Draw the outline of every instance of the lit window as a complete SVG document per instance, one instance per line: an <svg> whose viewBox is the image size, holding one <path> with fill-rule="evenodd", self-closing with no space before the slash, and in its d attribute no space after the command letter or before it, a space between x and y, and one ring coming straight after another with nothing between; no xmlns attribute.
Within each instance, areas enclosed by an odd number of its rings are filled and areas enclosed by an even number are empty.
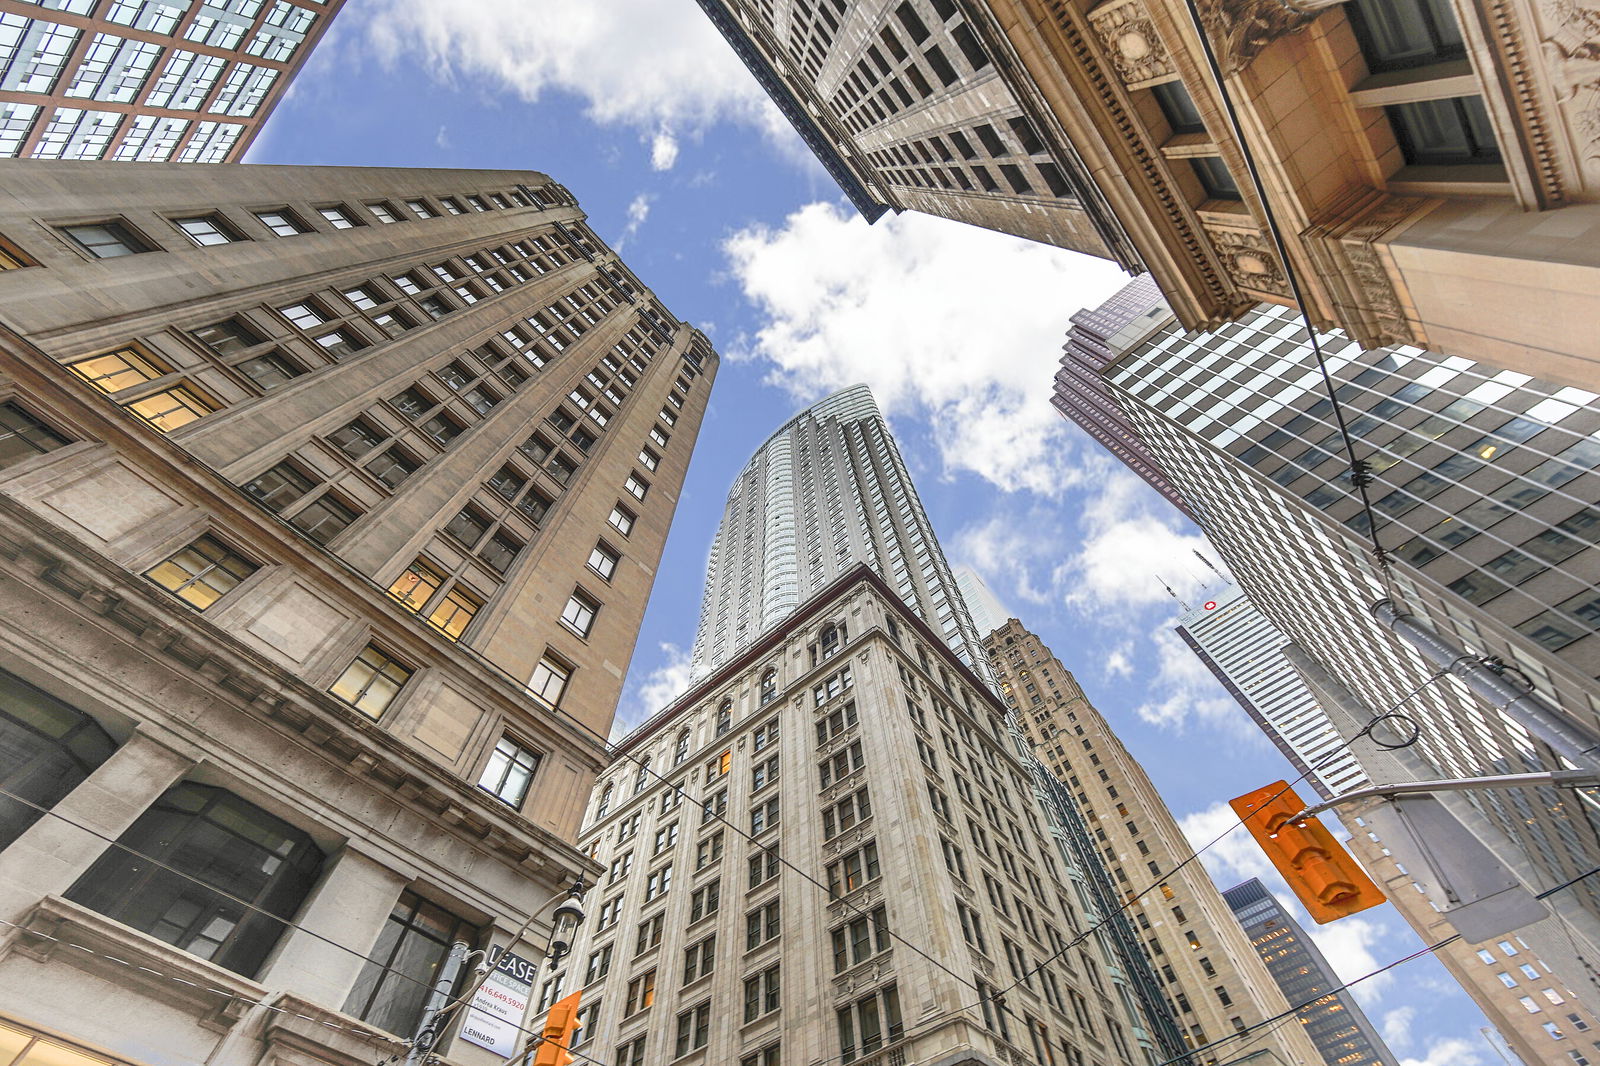
<svg viewBox="0 0 1600 1066"><path fill-rule="evenodd" d="M379 717L390 704L412 674L412 670L376 646L369 643L345 670L329 690L334 696L374 718Z"/></svg>
<svg viewBox="0 0 1600 1066"><path fill-rule="evenodd" d="M181 386L162 391L127 404L127 408L132 411L161 432L170 432L201 418L215 410L211 404L189 389Z"/></svg>
<svg viewBox="0 0 1600 1066"><path fill-rule="evenodd" d="M70 368L81 377L105 393L115 393L129 387L154 379L167 373L165 369L133 349L125 348L73 363Z"/></svg>
<svg viewBox="0 0 1600 1066"><path fill-rule="evenodd" d="M444 575L420 557L412 563L389 588L389 594L399 600L402 605L413 612L419 611L443 584Z"/></svg>
<svg viewBox="0 0 1600 1066"><path fill-rule="evenodd" d="M451 640L458 640L465 629L482 605L482 600L472 594L458 583L436 604L426 620Z"/></svg>
<svg viewBox="0 0 1600 1066"><path fill-rule="evenodd" d="M204 610L258 569L258 565L239 555L212 536L206 534L145 573L155 583L200 610Z"/></svg>

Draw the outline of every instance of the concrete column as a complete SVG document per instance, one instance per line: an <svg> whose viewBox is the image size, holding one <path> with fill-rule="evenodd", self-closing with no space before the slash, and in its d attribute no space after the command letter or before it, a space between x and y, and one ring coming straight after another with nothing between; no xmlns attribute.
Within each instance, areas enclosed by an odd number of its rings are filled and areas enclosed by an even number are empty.
<svg viewBox="0 0 1600 1066"><path fill-rule="evenodd" d="M274 992L285 991L334 1010L341 1009L362 965L409 878L347 846L329 860L330 867L296 922L301 928L286 929L279 949L258 980Z"/></svg>
<svg viewBox="0 0 1600 1066"><path fill-rule="evenodd" d="M81 783L0 854L0 918L14 922L47 895L64 893L110 845L105 838L116 839L163 793L192 769L195 763L142 732L137 732Z"/></svg>

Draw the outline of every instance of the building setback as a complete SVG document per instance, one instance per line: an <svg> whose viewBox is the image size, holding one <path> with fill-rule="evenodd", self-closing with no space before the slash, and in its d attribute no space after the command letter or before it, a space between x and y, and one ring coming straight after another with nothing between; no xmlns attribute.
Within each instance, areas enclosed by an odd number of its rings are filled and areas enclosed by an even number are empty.
<svg viewBox="0 0 1600 1066"><path fill-rule="evenodd" d="M1258 879L1251 879L1222 893L1225 899L1291 1006L1305 1005L1298 1012L1298 1019L1328 1066L1396 1066L1400 1061L1388 1048L1349 991L1331 991L1343 984L1313 941Z"/></svg>
<svg viewBox="0 0 1600 1066"><path fill-rule="evenodd" d="M976 630L893 437L868 388L859 384L824 398L784 423L758 450L733 484L712 548L693 656L696 677L730 660L804 601L861 561L891 582L906 603L937 629L962 662L985 677L988 665Z"/></svg>
<svg viewBox="0 0 1600 1066"><path fill-rule="evenodd" d="M1207 591L1208 599L1182 615L1173 629L1310 785L1324 799L1370 784L1366 774L1297 672L1280 651L1288 641L1236 585L1226 584L1215 592Z"/></svg>
<svg viewBox="0 0 1600 1066"><path fill-rule="evenodd" d="M133 0L0 0L0 158L205 162L238 162L345 0Z"/></svg>
<svg viewBox="0 0 1600 1066"><path fill-rule="evenodd" d="M878 574L858 563L618 744L616 762L599 782L581 844L607 872L590 893L592 918L577 940L570 966L539 988L543 1004L582 988L583 1053L629 1066L684 1062L769 1066L781 1062L1132 1065L1165 1059L1125 983L1126 963L1081 892L1034 802L1030 771L1010 741L1003 704Z"/></svg>
<svg viewBox="0 0 1600 1066"><path fill-rule="evenodd" d="M718 360L703 335L672 318L591 231L569 193L534 172L12 162L0 163L0 231L17 259L0 277L0 607L0 750L32 772L0 780L0 1040L39 1038L55 1063L381 1061L409 1034L452 937L538 959L550 930L547 903L594 868L573 845ZM504 1058L456 1039L450 1060L484 1066Z"/></svg>
<svg viewBox="0 0 1600 1066"><path fill-rule="evenodd" d="M1037 758L1045 764L1085 820L1094 859L1110 873L1117 905L1143 893L1130 912L1140 943L1161 979L1161 991L1189 1048L1201 1048L1284 1012L1289 1006L1271 975L1257 958L1223 898L1199 862L1178 868L1194 850L1140 764L1128 753L1103 715L1090 703L1072 674L1038 637L1012 618L986 637L986 646L1006 702L1023 728ZM1295 1026L1196 1052L1196 1063L1228 1062L1267 1049L1282 1063L1317 1062L1317 1051Z"/></svg>
<svg viewBox="0 0 1600 1066"><path fill-rule="evenodd" d="M1366 516L1346 485L1340 438L1303 330L1284 309L1264 306L1214 333L1186 333L1170 318L1129 344L1105 374L1126 412L1257 610L1373 714L1399 707L1422 726L1415 752L1433 775L1458 777L1555 768L1555 758L1518 726L1436 671L1372 617L1369 605L1388 596L1462 647L1506 660L1581 728L1593 729L1600 698L1592 677L1600 671L1598 514L1600 413L1590 393L1414 348L1360 350L1342 337L1325 338L1323 348L1348 424L1377 478L1371 490L1381 543L1393 554L1387 575L1372 563ZM1591 869L1600 858L1594 813L1583 796L1535 788L1477 793L1473 801L1524 858L1536 890L1561 884ZM1591 942L1600 899L1588 882L1580 881L1557 897L1580 942ZM1571 948L1541 939L1538 952L1566 972L1580 972Z"/></svg>

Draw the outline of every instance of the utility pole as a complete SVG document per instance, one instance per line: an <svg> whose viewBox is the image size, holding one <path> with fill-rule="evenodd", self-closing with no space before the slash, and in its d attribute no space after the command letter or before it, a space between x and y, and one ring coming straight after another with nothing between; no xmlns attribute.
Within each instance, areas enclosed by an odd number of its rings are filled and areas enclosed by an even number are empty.
<svg viewBox="0 0 1600 1066"><path fill-rule="evenodd" d="M462 940L453 942L440 970L438 979L429 995L406 1059L406 1066L419 1066L427 1060L440 1035L437 1029L441 1013L449 1001L450 995L470 947Z"/></svg>

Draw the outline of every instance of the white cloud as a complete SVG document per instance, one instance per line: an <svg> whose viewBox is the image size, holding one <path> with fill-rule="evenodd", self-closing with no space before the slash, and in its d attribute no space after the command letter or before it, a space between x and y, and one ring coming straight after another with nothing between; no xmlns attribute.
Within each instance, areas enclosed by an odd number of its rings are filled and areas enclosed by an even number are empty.
<svg viewBox="0 0 1600 1066"><path fill-rule="evenodd" d="M451 146L447 131L447 126L442 124L438 128L435 139L436 146L442 150L449 150Z"/></svg>
<svg viewBox="0 0 1600 1066"><path fill-rule="evenodd" d="M1134 665L1132 657L1133 649L1131 642L1127 642L1114 649L1106 658L1102 668L1103 676L1108 680L1120 678L1127 679L1132 677L1134 670Z"/></svg>
<svg viewBox="0 0 1600 1066"><path fill-rule="evenodd" d="M1252 878L1259 878L1270 884L1277 879L1276 872L1259 846L1238 822L1238 818L1226 802L1219 802L1201 811L1194 812L1181 818L1180 825L1191 847L1197 849L1211 845L1200 857L1219 888L1227 888ZM1221 840L1211 843L1221 835Z"/></svg>
<svg viewBox="0 0 1600 1066"><path fill-rule="evenodd" d="M1162 582L1175 588L1179 595L1192 600L1201 582L1193 572L1199 565L1192 553L1197 550L1211 551L1203 536L1183 531L1180 515L1132 473L1117 466L1109 475L1096 481L1098 491L1084 509L1080 522L1084 534L1080 550L1068 560L1063 582L1070 588L1069 601L1086 609L1122 611L1172 603Z"/></svg>
<svg viewBox="0 0 1600 1066"><path fill-rule="evenodd" d="M1413 1041L1412 1026L1417 1012L1415 1006L1402 1006L1385 1012L1382 1019L1381 1027L1383 1038L1391 1047L1403 1050L1409 1048Z"/></svg>
<svg viewBox="0 0 1600 1066"><path fill-rule="evenodd" d="M658 645L660 662L635 685L631 685L631 698L626 694L623 703L626 709L620 709L611 732L613 741L628 732L665 707L690 687L691 679L690 667L692 651L669 642L663 642Z"/></svg>
<svg viewBox="0 0 1600 1066"><path fill-rule="evenodd" d="M648 218L655 197L651 194L640 193L631 200L626 209L626 225L616 240L612 242L613 249L620 252L628 241L634 237Z"/></svg>
<svg viewBox="0 0 1600 1066"><path fill-rule="evenodd" d="M1326 925L1306 925L1307 931L1341 980L1347 982L1360 978L1388 962L1390 958L1378 959L1372 950L1375 946L1393 949L1395 941L1382 922L1364 917L1350 916ZM1394 981L1393 971L1362 981L1350 990L1363 1005L1374 1008L1385 1001L1385 991Z"/></svg>
<svg viewBox="0 0 1600 1066"><path fill-rule="evenodd" d="M1054 496L1084 481L1079 445L1049 403L1054 373L1070 315L1083 305L1097 303L1126 281L1113 265L1090 257L918 213L888 216L874 225L829 203L812 203L791 214L779 228L755 227L736 233L724 245L735 280L766 319L759 331L724 349L734 358L763 359L770 365L769 382L784 387L802 402L859 381L872 387L887 416L903 412L927 422L947 474L973 472L1005 490L1023 489Z"/></svg>
<svg viewBox="0 0 1600 1066"><path fill-rule="evenodd" d="M366 12L365 28L368 45L385 64L418 57L433 77L448 84L471 79L531 103L549 91L574 93L583 103L586 115L597 123L632 127L647 139L655 169L670 169L677 155L676 133L700 129L723 120L753 125L787 150L799 140L694 0L523 0L510 18L505 0L376 0Z"/></svg>
<svg viewBox="0 0 1600 1066"><path fill-rule="evenodd" d="M671 129L663 124L651 138L651 167L658 171L670 170L676 162L679 152L679 144Z"/></svg>
<svg viewBox="0 0 1600 1066"><path fill-rule="evenodd" d="M1461 1038L1446 1038L1431 1044L1424 1058L1406 1058L1401 1061L1401 1066L1483 1066L1486 1060L1480 1053L1477 1045Z"/></svg>

